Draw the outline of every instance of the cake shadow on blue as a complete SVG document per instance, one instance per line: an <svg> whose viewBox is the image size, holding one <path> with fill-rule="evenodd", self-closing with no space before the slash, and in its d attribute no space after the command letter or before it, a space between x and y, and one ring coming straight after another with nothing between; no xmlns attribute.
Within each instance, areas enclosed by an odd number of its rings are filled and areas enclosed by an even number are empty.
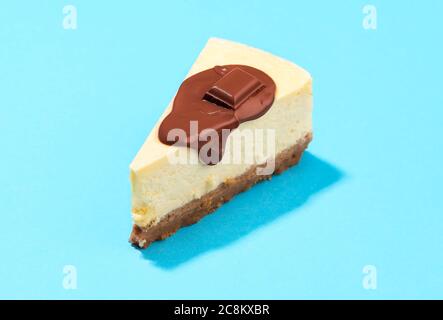
<svg viewBox="0 0 443 320"><path fill-rule="evenodd" d="M204 253L224 247L246 236L255 230L271 223L285 214L295 214L308 201L310 197L330 187L343 178L343 174L339 169L315 156L309 152L305 152L299 164L274 177L269 181L262 182L245 192L238 195L214 212L193 225L181 229L175 234L163 241L153 243L146 249L141 251L144 259L151 261L154 265L163 269L173 269Z"/></svg>

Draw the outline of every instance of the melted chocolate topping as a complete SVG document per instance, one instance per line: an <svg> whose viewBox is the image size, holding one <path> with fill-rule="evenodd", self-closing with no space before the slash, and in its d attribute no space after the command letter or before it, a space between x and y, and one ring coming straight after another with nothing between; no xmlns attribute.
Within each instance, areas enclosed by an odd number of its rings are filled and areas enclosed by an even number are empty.
<svg viewBox="0 0 443 320"><path fill-rule="evenodd" d="M180 87L174 100L172 111L162 122L159 129L159 140L163 143L169 145L181 145L196 149L199 153L199 157L202 162L209 165L213 165L219 162L222 158L226 141L230 131L236 128L243 122L259 118L269 110L274 100L276 86L272 78L262 71L246 65L225 65L215 67L196 74L185 80ZM185 139L179 138L174 129L185 133ZM203 153L202 147L209 151Z"/></svg>

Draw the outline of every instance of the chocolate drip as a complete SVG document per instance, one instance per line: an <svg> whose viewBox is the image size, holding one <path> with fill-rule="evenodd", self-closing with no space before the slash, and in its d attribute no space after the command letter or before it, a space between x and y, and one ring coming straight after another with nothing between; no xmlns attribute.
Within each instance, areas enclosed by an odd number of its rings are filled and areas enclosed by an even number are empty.
<svg viewBox="0 0 443 320"><path fill-rule="evenodd" d="M190 147L196 149L202 162L209 165L217 164L222 158L226 141L230 131L236 128L243 122L259 118L269 110L274 100L276 86L272 78L262 71L246 65L225 65L215 67L196 74L185 80L180 87L174 100L172 111L162 122L159 129L159 140L168 145L178 145ZM179 139L174 128L185 133L185 139Z"/></svg>

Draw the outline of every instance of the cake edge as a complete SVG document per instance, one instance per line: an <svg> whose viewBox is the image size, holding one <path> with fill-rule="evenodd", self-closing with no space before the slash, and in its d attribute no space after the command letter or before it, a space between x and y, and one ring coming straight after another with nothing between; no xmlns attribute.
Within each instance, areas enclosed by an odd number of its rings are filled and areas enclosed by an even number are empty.
<svg viewBox="0 0 443 320"><path fill-rule="evenodd" d="M213 212L219 207L230 200L236 195L247 190L259 182L271 179L273 175L279 174L298 163L303 153L312 140L312 132L309 132L295 144L279 153L275 159L275 169L272 175L256 175L256 169L263 165L254 165L243 174L220 184L217 188L197 199L191 201L181 207L174 210L169 213L156 224L149 227L143 228L134 224L129 240L136 248L145 249L152 243L159 240L163 240L176 233L179 229L196 223L207 215Z"/></svg>

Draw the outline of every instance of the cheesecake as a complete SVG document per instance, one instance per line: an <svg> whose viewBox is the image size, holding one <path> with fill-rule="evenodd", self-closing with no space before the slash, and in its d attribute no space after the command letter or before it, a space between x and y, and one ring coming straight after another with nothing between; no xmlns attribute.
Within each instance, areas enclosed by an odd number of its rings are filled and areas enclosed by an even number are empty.
<svg viewBox="0 0 443 320"><path fill-rule="evenodd" d="M259 181L266 180L292 166L297 164L312 138L312 79L309 73L293 63L258 49L223 39L211 38L206 44L174 97L136 155L130 166L130 177L132 196L132 213L133 227L129 242L140 248L145 248L155 241L167 238L180 228L197 222L237 194L248 189Z"/></svg>

